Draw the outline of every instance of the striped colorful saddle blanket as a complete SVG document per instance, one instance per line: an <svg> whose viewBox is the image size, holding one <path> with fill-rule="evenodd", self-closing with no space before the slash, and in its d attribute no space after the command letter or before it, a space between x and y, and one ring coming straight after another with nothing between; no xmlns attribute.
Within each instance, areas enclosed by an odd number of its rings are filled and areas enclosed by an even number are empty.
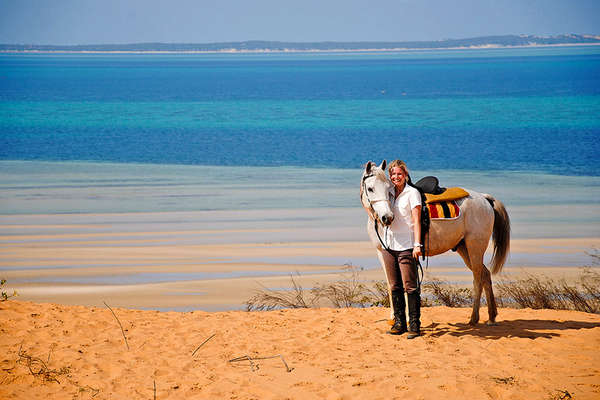
<svg viewBox="0 0 600 400"><path fill-rule="evenodd" d="M447 189L440 194L437 195L425 193L427 206L429 210L429 215L431 219L451 219L458 218L460 214L460 209L457 204L456 200L469 196L469 193L464 189L457 187L452 187Z"/></svg>
<svg viewBox="0 0 600 400"><path fill-rule="evenodd" d="M451 219L458 218L460 214L460 209L457 204L453 199L452 201L445 201L432 203L428 203L427 205L429 213L431 219Z"/></svg>

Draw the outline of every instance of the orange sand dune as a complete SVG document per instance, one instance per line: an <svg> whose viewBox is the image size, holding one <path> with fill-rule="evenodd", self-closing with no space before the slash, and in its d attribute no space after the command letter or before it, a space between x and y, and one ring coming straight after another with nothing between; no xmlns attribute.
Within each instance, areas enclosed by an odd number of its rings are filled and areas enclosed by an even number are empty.
<svg viewBox="0 0 600 400"><path fill-rule="evenodd" d="M42 304L11 300L0 303L0 349L2 356L0 372L0 399L342 399L559 399L600 399L600 367L598 360L600 345L600 316L570 311L501 309L498 326L479 325L473 328L465 325L471 309L423 308L424 336L413 340L385 334L388 310L383 308L283 310L268 312L193 312L183 313L113 309L125 329L129 351L116 319L107 308ZM244 355L254 359L252 366L249 361L229 362ZM290 369L289 373L281 358L258 359L281 354Z"/></svg>

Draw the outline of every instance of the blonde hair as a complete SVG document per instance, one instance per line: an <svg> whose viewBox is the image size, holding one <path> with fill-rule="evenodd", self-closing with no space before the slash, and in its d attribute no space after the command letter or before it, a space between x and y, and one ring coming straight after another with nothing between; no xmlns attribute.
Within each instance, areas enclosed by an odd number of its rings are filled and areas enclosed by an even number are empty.
<svg viewBox="0 0 600 400"><path fill-rule="evenodd" d="M405 162L401 160L396 159L389 164L388 168L388 172L391 173L391 170L394 168L401 168L407 176L409 175L409 171L407 166Z"/></svg>

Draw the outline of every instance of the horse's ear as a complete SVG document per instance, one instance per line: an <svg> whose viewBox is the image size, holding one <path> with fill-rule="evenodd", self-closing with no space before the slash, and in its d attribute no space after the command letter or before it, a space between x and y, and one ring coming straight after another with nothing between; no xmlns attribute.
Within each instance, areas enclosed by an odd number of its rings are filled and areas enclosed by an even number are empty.
<svg viewBox="0 0 600 400"><path fill-rule="evenodd" d="M384 159L381 164L379 168L383 170L384 172L385 170L387 165L387 161Z"/></svg>
<svg viewBox="0 0 600 400"><path fill-rule="evenodd" d="M375 164L371 161L368 161L365 168L366 174L370 174L372 169L374 165Z"/></svg>

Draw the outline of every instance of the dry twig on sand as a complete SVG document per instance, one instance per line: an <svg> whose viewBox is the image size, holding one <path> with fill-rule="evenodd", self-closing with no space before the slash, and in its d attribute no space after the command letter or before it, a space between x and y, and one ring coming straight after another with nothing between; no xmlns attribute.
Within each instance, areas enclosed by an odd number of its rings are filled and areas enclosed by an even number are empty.
<svg viewBox="0 0 600 400"><path fill-rule="evenodd" d="M252 372L258 370L258 364L254 364L254 360L262 360L269 359L280 358L284 365L285 365L287 372L290 372L294 369L289 367L284 358L281 354L278 354L278 355L262 357L251 357L247 355L230 359L229 362L234 362L249 361L251 368Z"/></svg>
<svg viewBox="0 0 600 400"><path fill-rule="evenodd" d="M553 398L553 400L564 400L573 399L572 395L566 390L556 390L556 392L559 392Z"/></svg>
<svg viewBox="0 0 600 400"><path fill-rule="evenodd" d="M46 382L56 382L60 384L59 380L56 377L60 375L64 375L69 373L68 367L64 367L59 370L53 369L48 368L47 363L40 358L31 356L22 350L22 343L18 352L19 358L17 362L25 361L26 365L31 373L34 377L38 376L43 378Z"/></svg>
<svg viewBox="0 0 600 400"><path fill-rule="evenodd" d="M88 385L84 386L80 386L78 390L79 393L83 393L88 391L91 392L91 396L92 398L99 394L100 390L92 387Z"/></svg>
<svg viewBox="0 0 600 400"><path fill-rule="evenodd" d="M129 347L127 339L122 325L120 321L112 309L107 303L103 301L103 302L108 308L111 312L117 321L121 329L123 337L124 337L127 348L129 351Z"/></svg>
<svg viewBox="0 0 600 400"><path fill-rule="evenodd" d="M214 333L206 339L193 351L192 356L193 357L198 350L206 343L216 335L216 333Z"/></svg>

